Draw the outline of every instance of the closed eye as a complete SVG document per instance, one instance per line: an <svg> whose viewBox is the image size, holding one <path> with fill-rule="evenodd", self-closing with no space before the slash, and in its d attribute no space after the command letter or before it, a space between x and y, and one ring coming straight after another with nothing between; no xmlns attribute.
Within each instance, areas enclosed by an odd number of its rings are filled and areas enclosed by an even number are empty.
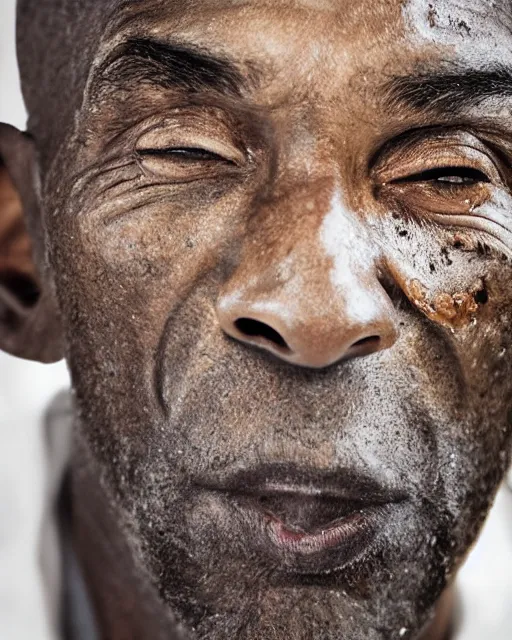
<svg viewBox="0 0 512 640"><path fill-rule="evenodd" d="M189 162L220 162L231 165L236 166L235 162L211 151L202 148L188 147L173 147L169 148L142 149L138 151L139 155L148 156L172 158L180 161Z"/></svg>
<svg viewBox="0 0 512 640"><path fill-rule="evenodd" d="M442 187L443 186L451 187L454 186L471 186L480 183L491 183L490 178L480 170L469 167L454 166L452 167L439 167L391 181L391 183L401 183L422 182L435 183Z"/></svg>

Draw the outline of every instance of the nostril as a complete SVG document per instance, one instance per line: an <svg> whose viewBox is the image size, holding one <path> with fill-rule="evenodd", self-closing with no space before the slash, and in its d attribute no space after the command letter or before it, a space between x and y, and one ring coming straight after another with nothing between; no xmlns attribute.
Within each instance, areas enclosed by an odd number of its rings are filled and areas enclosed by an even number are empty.
<svg viewBox="0 0 512 640"><path fill-rule="evenodd" d="M372 348L372 349L377 347L380 341L380 336L370 336L357 341L352 346L356 348Z"/></svg>
<svg viewBox="0 0 512 640"><path fill-rule="evenodd" d="M239 332L249 337L261 337L273 343L282 349L290 350L286 342L278 332L268 325L262 322L248 318L240 318L234 323Z"/></svg>

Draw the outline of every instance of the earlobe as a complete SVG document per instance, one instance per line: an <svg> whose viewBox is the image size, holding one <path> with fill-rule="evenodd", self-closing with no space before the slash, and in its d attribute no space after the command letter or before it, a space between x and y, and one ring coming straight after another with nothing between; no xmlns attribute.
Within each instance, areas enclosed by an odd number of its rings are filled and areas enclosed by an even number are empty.
<svg viewBox="0 0 512 640"><path fill-rule="evenodd" d="M0 349L19 357L45 362L55 362L63 357L63 344L61 327L57 305L54 299L53 292L42 267L44 259L44 236L39 207L39 199L36 188L36 173L37 169L34 146L30 138L11 126L0 123Z"/></svg>

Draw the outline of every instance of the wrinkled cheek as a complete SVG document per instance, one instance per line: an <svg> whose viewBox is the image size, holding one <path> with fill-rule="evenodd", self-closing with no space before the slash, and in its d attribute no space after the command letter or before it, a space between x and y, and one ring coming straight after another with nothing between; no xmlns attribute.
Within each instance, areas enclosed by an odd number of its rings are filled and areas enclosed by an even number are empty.
<svg viewBox="0 0 512 640"><path fill-rule="evenodd" d="M469 394L477 402L483 402L483 409L493 416L497 416L502 412L506 412L512 390L511 370L512 366L512 334L510 330L512 319L512 265L507 261L490 256L481 261L480 289L472 295L474 306L469 324L452 330L453 342L459 355ZM471 256L468 256L468 273L471 268Z"/></svg>
<svg viewBox="0 0 512 640"><path fill-rule="evenodd" d="M445 334L457 353L468 384L474 385L478 380L478 370L482 371L482 384L488 383L486 372L504 365L498 361L503 357L508 342L507 327L510 321L512 306L512 293L509 286L512 274L512 263L498 248L493 248L491 240L479 233L438 228L428 223L420 225L416 222L399 220L385 228L383 245L384 265L383 270L405 298L411 311L424 317L435 327Z"/></svg>
<svg viewBox="0 0 512 640"><path fill-rule="evenodd" d="M162 339L173 318L198 286L205 281L209 284L203 290L209 298L209 308L213 307L219 284L235 246L240 227L214 211L204 214L192 207L188 212L169 201L134 211L115 210L116 215L112 216L109 208L100 204L96 207L84 198L70 205L70 213L55 234L57 238L55 258L59 265L61 299L74 361L94 363L95 370L115 379L118 385L128 378L127 383L146 388L152 385ZM189 315L186 320L191 326L212 321L210 317L204 319L199 312L196 317Z"/></svg>
<svg viewBox="0 0 512 640"><path fill-rule="evenodd" d="M512 359L510 355L512 344L510 329L511 316L510 289L508 285L512 275L510 265L502 261L489 259L484 261L485 303L482 298L478 310L470 324L453 332L452 339L460 361L466 388L465 412L469 421L460 427L449 462L442 470L443 482L447 489L460 531L455 534L468 545L473 541L490 506L498 486L509 464L512 447L512 423L511 419L512 397Z"/></svg>
<svg viewBox="0 0 512 640"><path fill-rule="evenodd" d="M444 395L443 388L439 389L440 380L457 376L460 392L460 419L455 420L452 435L446 439L447 464L443 468L444 480L453 499L453 505L467 505L469 487L482 482L488 487L496 482L506 462L510 448L510 425L509 412L512 405L512 334L510 330L512 318L512 265L509 259L482 234L421 226L414 222L400 220L386 229L382 246L387 274L400 292L401 299L395 301L409 319L405 318L404 332L408 330L411 317L423 318L430 330L430 338L422 343L424 350L422 369L426 370L437 361L445 363L443 377L436 374L431 385L441 399Z"/></svg>

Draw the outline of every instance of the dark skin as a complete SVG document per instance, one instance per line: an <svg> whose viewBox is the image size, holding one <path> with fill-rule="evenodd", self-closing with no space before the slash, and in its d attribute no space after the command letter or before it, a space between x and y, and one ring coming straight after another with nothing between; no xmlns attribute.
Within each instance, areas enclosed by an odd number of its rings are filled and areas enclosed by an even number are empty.
<svg viewBox="0 0 512 640"><path fill-rule="evenodd" d="M450 587L485 518L509 461L510 443L511 188L512 52L507 4L383 0L238 2L152 0L142 3L111 2L101 11L84 3L62 31L66 48L49 38L59 26L53 2L47 2L48 22L35 28L28 5L20 8L20 59L32 139L4 126L0 136L4 192L23 210L33 242L34 269L21 260L41 291L39 299L24 300L20 288L3 278L2 348L44 362L67 356L76 400L76 449L72 468L75 538L105 638L167 638L179 628L195 638L335 639L444 638L449 627ZM48 85L37 88L37 51L46 53L40 70ZM56 86L72 88L65 101Z"/></svg>

